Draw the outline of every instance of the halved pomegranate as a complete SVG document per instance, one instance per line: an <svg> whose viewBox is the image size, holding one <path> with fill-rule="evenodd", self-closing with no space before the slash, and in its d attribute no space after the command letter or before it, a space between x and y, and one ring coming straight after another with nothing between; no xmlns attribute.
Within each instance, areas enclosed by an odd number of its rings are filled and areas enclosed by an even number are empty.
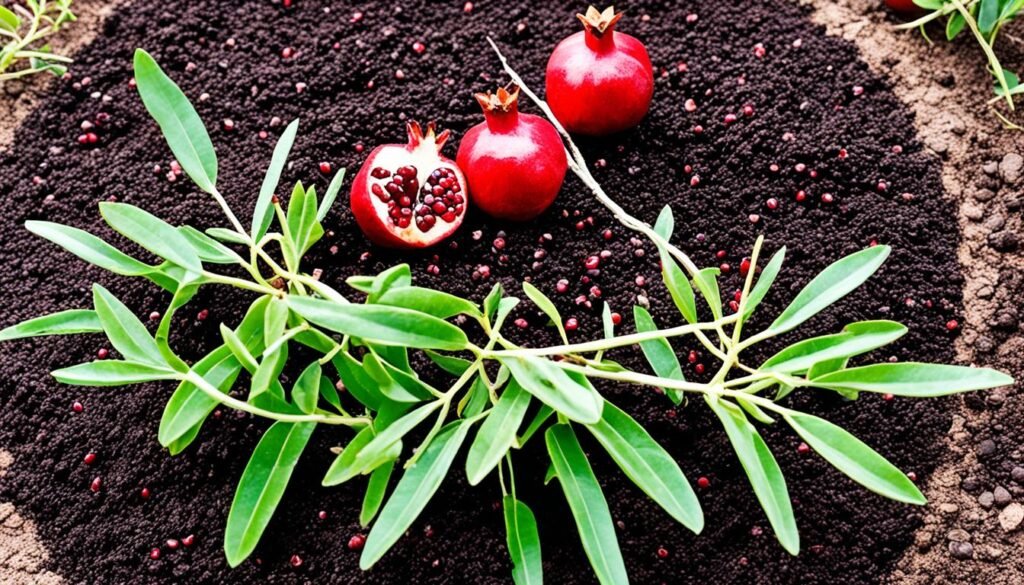
<svg viewBox="0 0 1024 585"><path fill-rule="evenodd" d="M454 162L439 153L449 136L447 129L436 135L434 123L427 124L425 135L419 123L409 122L407 126L409 140L407 145L389 144L379 146L370 153L352 184L350 205L357 223L369 239L377 245L394 248L421 248L434 245L452 234L461 224L467 208L466 181L463 174Z"/></svg>

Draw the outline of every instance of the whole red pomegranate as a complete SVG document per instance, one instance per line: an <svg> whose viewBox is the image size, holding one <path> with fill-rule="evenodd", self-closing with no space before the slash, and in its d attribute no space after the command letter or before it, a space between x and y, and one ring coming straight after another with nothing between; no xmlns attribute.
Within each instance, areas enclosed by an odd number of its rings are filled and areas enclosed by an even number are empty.
<svg viewBox="0 0 1024 585"><path fill-rule="evenodd" d="M483 93L474 95L484 111L485 121L471 128L463 138L456 159L460 168L465 169L469 188L474 204L489 215L502 219L523 221L535 218L548 208L557 196L567 169L565 149L557 131L551 123L539 116L519 113L518 108L519 88L514 86L511 92L501 87L495 94Z"/></svg>
<svg viewBox="0 0 1024 585"><path fill-rule="evenodd" d="M894 11L906 15L912 15L924 12L924 10L913 2L913 0L885 0L885 5Z"/></svg>
<svg viewBox="0 0 1024 585"><path fill-rule="evenodd" d="M555 116L569 132L587 135L605 135L622 131L637 125L647 113L653 92L653 69L646 49L640 41L627 34L613 30L620 17L610 6L602 13L591 5L585 15L577 14L585 30L569 36L557 45L549 59L546 71L546 98Z"/></svg>
<svg viewBox="0 0 1024 585"><path fill-rule="evenodd" d="M359 226L369 239L378 245L395 248L420 248L433 245L452 234L461 225L467 207L466 179L456 164L439 153L449 136L448 130L435 134L434 123L428 124L425 135L417 122L407 124L408 144L388 144L377 147L371 152L353 181L351 192L351 208Z"/></svg>

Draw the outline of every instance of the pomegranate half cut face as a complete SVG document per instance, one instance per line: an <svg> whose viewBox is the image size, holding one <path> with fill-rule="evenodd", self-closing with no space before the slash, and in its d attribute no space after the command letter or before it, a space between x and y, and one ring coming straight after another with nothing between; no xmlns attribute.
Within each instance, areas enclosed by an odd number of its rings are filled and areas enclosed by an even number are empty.
<svg viewBox="0 0 1024 585"><path fill-rule="evenodd" d="M392 144L379 146L370 154L353 182L351 194L351 207L357 222L369 239L378 245L395 248L419 248L431 246L450 236L461 224L468 206L465 177L455 163L441 155L440 151L449 136L448 130L435 135L434 124L428 124L425 135L418 123L408 123L409 142L405 145Z"/></svg>

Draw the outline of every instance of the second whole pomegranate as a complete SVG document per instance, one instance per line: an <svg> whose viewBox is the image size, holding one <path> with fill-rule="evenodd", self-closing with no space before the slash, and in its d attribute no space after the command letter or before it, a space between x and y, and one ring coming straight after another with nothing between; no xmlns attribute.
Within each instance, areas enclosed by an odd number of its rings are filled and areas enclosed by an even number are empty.
<svg viewBox="0 0 1024 585"><path fill-rule="evenodd" d="M456 158L457 164L465 173L473 203L487 214L500 219L523 221L533 219L545 211L558 196L567 168L567 159L564 146L557 131L551 123L538 116L520 113L518 109L518 88L513 86L511 92L502 87L495 93L482 93L475 96L484 111L485 121L471 128L463 138Z"/></svg>

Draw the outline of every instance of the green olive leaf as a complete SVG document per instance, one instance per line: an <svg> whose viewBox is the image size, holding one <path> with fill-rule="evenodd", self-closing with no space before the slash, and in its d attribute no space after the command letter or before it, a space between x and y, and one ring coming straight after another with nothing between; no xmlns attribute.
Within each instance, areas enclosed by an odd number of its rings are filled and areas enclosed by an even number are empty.
<svg viewBox="0 0 1024 585"><path fill-rule="evenodd" d="M194 108L180 89L162 70L152 57L145 50L137 49L134 56L134 76L139 93L145 107L158 124L171 150L185 172L201 190L211 194L216 193L217 167L217 157L206 129Z"/></svg>

